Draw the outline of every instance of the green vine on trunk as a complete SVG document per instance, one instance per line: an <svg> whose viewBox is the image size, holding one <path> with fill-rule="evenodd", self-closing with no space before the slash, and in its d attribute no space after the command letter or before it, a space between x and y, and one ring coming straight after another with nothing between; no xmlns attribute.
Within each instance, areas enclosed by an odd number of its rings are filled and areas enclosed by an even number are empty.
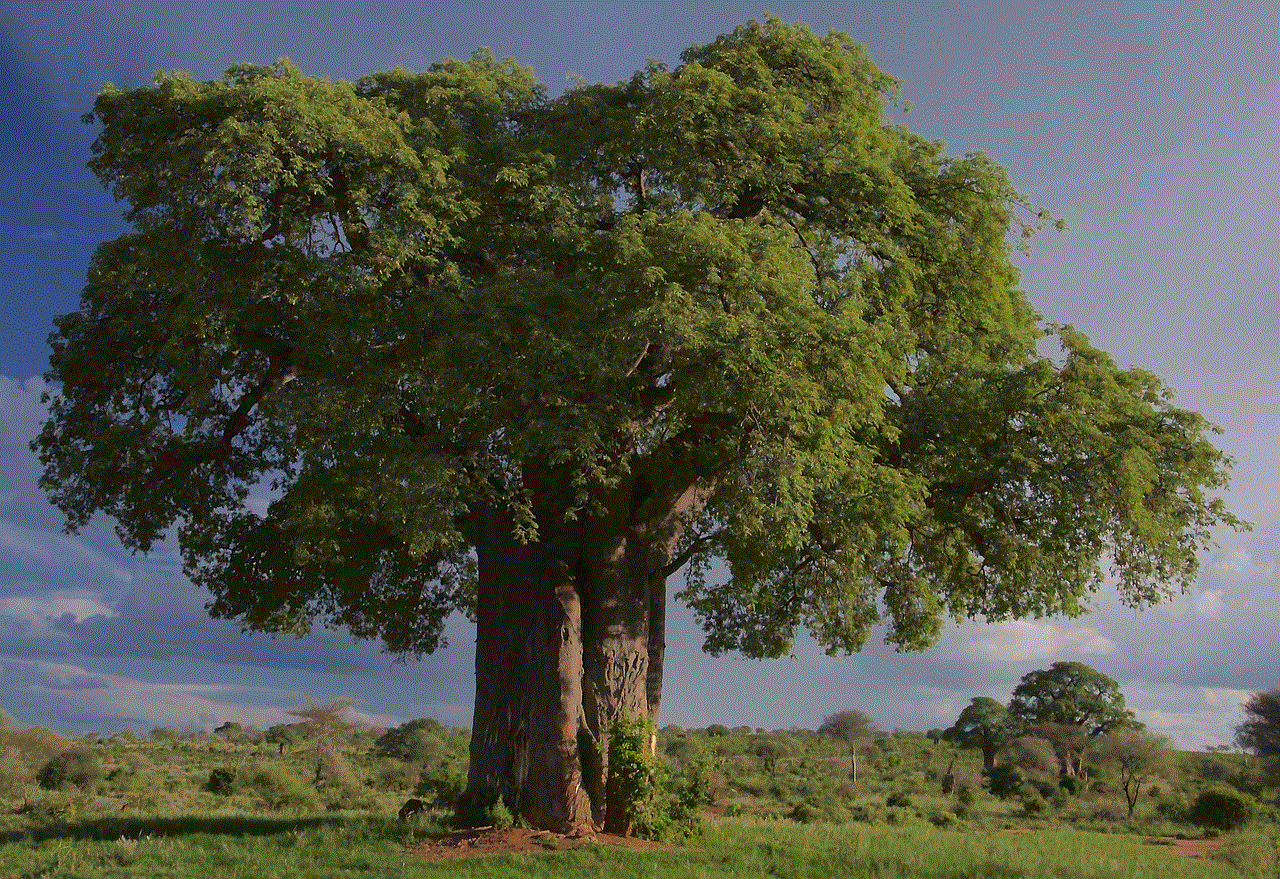
<svg viewBox="0 0 1280 879"><path fill-rule="evenodd" d="M701 831L703 813L709 801L711 764L709 756L700 754L686 764L682 772L675 774L666 762L650 752L649 747L654 735L653 722L647 717L631 718L625 714L611 726L608 750L608 813L606 819L606 830L624 835L634 835L653 840L676 842L694 837Z"/></svg>

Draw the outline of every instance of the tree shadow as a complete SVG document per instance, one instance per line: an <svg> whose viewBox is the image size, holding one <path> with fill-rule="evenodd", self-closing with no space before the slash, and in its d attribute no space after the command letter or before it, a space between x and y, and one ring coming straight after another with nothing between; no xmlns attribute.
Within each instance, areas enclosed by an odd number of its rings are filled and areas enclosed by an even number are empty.
<svg viewBox="0 0 1280 879"><path fill-rule="evenodd" d="M302 830L344 826L350 822L350 816L328 815L290 817L229 816L111 816L73 821L58 820L45 823L33 823L27 827L0 831L0 845L26 841L74 840L81 841L107 841L121 838L176 837L193 835L252 836L269 836Z"/></svg>

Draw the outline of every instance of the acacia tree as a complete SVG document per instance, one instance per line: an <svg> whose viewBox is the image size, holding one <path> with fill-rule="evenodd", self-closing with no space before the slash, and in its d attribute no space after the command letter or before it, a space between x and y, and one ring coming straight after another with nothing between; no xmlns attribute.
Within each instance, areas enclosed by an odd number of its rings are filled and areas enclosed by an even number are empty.
<svg viewBox="0 0 1280 879"><path fill-rule="evenodd" d="M1126 802L1129 818L1133 817L1139 795L1144 784L1166 771L1171 766L1173 749L1170 740L1166 737L1130 727L1118 727L1103 735L1098 742L1098 755L1104 761L1114 766L1117 770Z"/></svg>
<svg viewBox="0 0 1280 879"><path fill-rule="evenodd" d="M237 66L212 83L164 73L149 88L103 90L89 117L101 127L90 166L125 205L132 231L98 247L78 311L58 319L52 341L50 418L37 440L46 488L74 531L105 512L128 548L146 552L174 526L188 576L212 593L211 612L259 631L303 633L317 619L411 654L437 649L446 617L462 607L478 622L470 789L503 797L534 825L557 829L605 822L608 728L621 717L659 716L668 576L688 565L683 598L704 625L708 651L782 656L802 626L833 652L857 651L877 624L903 650L930 646L945 619L1078 613L1109 567L1129 603L1146 606L1193 582L1212 525L1236 522L1217 497L1229 469L1201 415L1173 407L1169 390L1149 372L1119 368L1075 329L1044 325L1020 289L1010 250L1040 224L999 166L979 153L957 157L885 118L897 88L845 34L821 36L769 17L613 85L582 85L551 99L527 70L487 54L340 83L305 76L288 63ZM727 562L726 582L705 577L711 559ZM1061 354L1041 354L1046 336L1056 336Z"/></svg>
<svg viewBox="0 0 1280 879"><path fill-rule="evenodd" d="M1100 735L1121 727L1142 728L1133 713L1124 707L1124 698L1115 680L1083 663L1060 661L1048 668L1025 674L1013 692L1008 708L1009 715L1026 731L1048 741L1057 755L1063 775L1084 779L1083 757L1090 743Z"/></svg>
<svg viewBox="0 0 1280 879"><path fill-rule="evenodd" d="M857 748L859 744L881 733L881 731L865 713L855 709L848 709L826 717L818 730L819 734L828 736L843 742L849 746L851 754L851 764L850 779L856 787L858 780Z"/></svg>

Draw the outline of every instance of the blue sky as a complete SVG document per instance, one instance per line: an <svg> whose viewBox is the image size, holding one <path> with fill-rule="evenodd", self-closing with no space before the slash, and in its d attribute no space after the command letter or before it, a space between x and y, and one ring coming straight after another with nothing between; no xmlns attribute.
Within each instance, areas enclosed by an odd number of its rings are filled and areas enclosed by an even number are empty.
<svg viewBox="0 0 1280 879"><path fill-rule="evenodd" d="M1280 172L1280 8L1274 4L732 3L698 4L527 3L523 4L293 4L8 3L0 8L0 72L6 85L0 116L0 576L0 707L23 723L73 733L170 726L211 728L228 719L267 727L306 702L352 697L371 720L384 725L426 715L468 726L472 694L472 632L463 620L450 623L451 646L421 662L400 663L341 632L319 632L304 640L243 635L236 624L210 620L167 545L145 559L122 552L105 520L71 538L36 485L39 466L26 444L38 429L52 318L75 309L92 248L123 231L117 207L85 167L95 130L79 121L103 83L141 87L157 69L183 69L207 80L237 61L265 63L286 55L311 75L348 79L397 66L416 68L484 46L530 65L554 93L572 72L594 82L624 79L651 57L675 63L678 54L769 10L821 32L838 28L866 45L879 67L902 79L908 126L960 153L980 149L1002 162L1024 194L1068 221L1069 232L1044 232L1020 261L1024 288L1048 321L1074 324L1123 364L1151 369L1178 391L1177 402L1224 427L1221 446L1237 460L1228 505L1256 526L1250 534L1220 533L1194 593L1138 614L1104 593L1083 618L953 626L930 652L902 656L874 641L858 656L832 660L802 641L794 658L768 662L705 657L689 614L673 608L662 723L814 727L833 711L858 707L886 728L946 727L976 694L1006 700L1022 674L1064 658L1083 661L1116 678L1138 717L1187 748L1229 742L1247 693L1280 685L1280 510L1276 474L1280 472Z"/></svg>

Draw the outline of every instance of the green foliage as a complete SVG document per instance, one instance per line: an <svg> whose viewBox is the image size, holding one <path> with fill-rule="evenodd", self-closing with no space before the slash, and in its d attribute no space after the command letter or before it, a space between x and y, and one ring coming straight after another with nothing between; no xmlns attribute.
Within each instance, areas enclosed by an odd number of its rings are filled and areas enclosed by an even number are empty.
<svg viewBox="0 0 1280 879"><path fill-rule="evenodd" d="M1041 796L1035 796L1027 798L1023 802L1023 809L1026 815L1039 815L1044 813L1048 810L1049 806L1048 802Z"/></svg>
<svg viewBox="0 0 1280 879"><path fill-rule="evenodd" d="M941 733L942 737L963 747L980 749L984 758L984 766L988 771L994 767L995 754L1017 735L1018 729L1005 706L990 697L975 697L962 712L953 726Z"/></svg>
<svg viewBox="0 0 1280 879"><path fill-rule="evenodd" d="M87 791L103 778L105 773L100 760L96 752L86 747L76 747L61 753L50 759L39 771L37 779L41 787L50 790L61 790L76 789Z"/></svg>
<svg viewBox="0 0 1280 879"><path fill-rule="evenodd" d="M1049 669L1030 672L1023 677L1014 692L1007 711L1025 730L1040 723L1083 727L1091 737L1121 726L1139 727L1132 712L1127 710L1117 682L1083 663L1061 661L1053 664Z"/></svg>
<svg viewBox="0 0 1280 879"><path fill-rule="evenodd" d="M129 231L95 250L77 311L59 318L51 338L49 416L33 445L44 467L41 483L73 532L105 513L128 549L145 552L174 529L186 576L211 592L210 612L258 631L304 634L317 621L411 654L435 651L451 613L476 611L480 586L515 589L488 560L535 545L553 567L600 579L578 583L581 598L605 601L623 571L689 571L681 596L705 630L707 651L785 656L802 628L831 653L856 652L878 626L899 649L922 649L937 641L946 620L1079 614L1105 581L1138 608L1190 587L1215 525L1242 526L1221 502L1230 462L1212 443L1213 425L1178 407L1158 377L1118 366L1076 329L1045 324L1020 288L1012 251L1044 222L995 161L976 151L956 158L886 115L899 87L848 37L767 16L614 85L580 85L553 99L527 68L488 53L342 82L306 76L289 62L234 66L210 82L172 71L139 89L104 88L87 118L98 126L90 167L122 205ZM344 775L315 735L316 781ZM600 530L583 540L538 539L569 522ZM584 559L584 546L626 546L623 557ZM560 708L538 703L527 710L541 722ZM705 577L714 559L728 564L729 578Z"/></svg>
<svg viewBox="0 0 1280 879"><path fill-rule="evenodd" d="M421 773L414 788L414 795L437 808L452 809L466 788L465 776L455 769L443 768L435 771L425 771Z"/></svg>
<svg viewBox="0 0 1280 879"><path fill-rule="evenodd" d="M886 801L886 805L892 808L911 808L913 804L909 796L903 792L894 792L887 797Z"/></svg>
<svg viewBox="0 0 1280 879"><path fill-rule="evenodd" d="M1280 789L1280 688L1267 691L1253 694L1244 704L1245 718L1236 729L1236 741L1240 746L1261 758L1261 767L1264 784Z"/></svg>
<svg viewBox="0 0 1280 879"><path fill-rule="evenodd" d="M1213 494L1226 486L1228 461L1207 439L1215 430L1198 414L1178 409L1156 376L1118 366L1073 328L1044 325L1020 289L1009 242L1043 223L998 164L978 152L954 158L884 115L898 88L849 37L765 17L615 85L582 85L552 99L527 69L487 53L345 83L305 76L291 64L237 65L212 82L164 72L147 88L102 90L88 118L99 125L90 166L123 205L131 231L96 251L78 311L60 318L52 341L50 417L37 440L47 490L74 530L105 511L128 547L145 551L176 522L186 573L213 592L212 612L263 631L305 631L315 618L412 653L436 649L448 614L472 606L476 573L464 518L479 505L511 512L514 541L535 536L541 505L563 520L606 503L636 474L655 505L706 487L667 551L693 562L684 597L706 629L708 650L781 656L803 626L833 653L859 649L876 624L901 648L920 649L936 640L944 619L1079 613L1110 565L1125 601L1142 607L1192 583L1212 526L1240 524ZM733 577L713 585L701 576L712 558L726 559ZM248 501L263 480L276 498L264 513ZM1062 356L1039 353L1046 337L1057 337Z"/></svg>
<svg viewBox="0 0 1280 879"><path fill-rule="evenodd" d="M1022 791L1025 780L1025 776L1020 767L1010 764L1002 764L995 767L988 775L988 788L992 794L1002 799L1007 799L1018 796Z"/></svg>
<svg viewBox="0 0 1280 879"><path fill-rule="evenodd" d="M646 717L630 718L624 714L610 726L608 745L608 812L606 826L628 835L640 821L642 816L656 798L656 775L658 768L656 761L649 753L649 745L653 732L652 722Z"/></svg>
<svg viewBox="0 0 1280 879"><path fill-rule="evenodd" d="M1257 808L1257 803L1246 794L1224 785L1216 785L1203 791L1198 795L1188 811L1187 816L1191 822L1203 827L1216 830L1229 831L1236 829L1248 823L1252 818Z"/></svg>
<svg viewBox="0 0 1280 879"><path fill-rule="evenodd" d="M5 714L0 723L0 797L18 798L28 792L37 782L37 776L43 766L53 757L67 749L68 741L46 729L38 727L27 729L20 728Z"/></svg>
<svg viewBox="0 0 1280 879"><path fill-rule="evenodd" d="M1133 816L1142 787L1168 770L1172 761L1172 745L1168 739L1145 731L1128 728L1117 728L1106 734L1099 742L1095 752L1104 765L1112 768L1118 773L1119 785L1125 796L1129 817Z"/></svg>
<svg viewBox="0 0 1280 879"><path fill-rule="evenodd" d="M673 772L670 766L649 753L649 744L653 730L652 722L646 717L630 718L624 715L611 726L609 742L609 809L622 808L622 815L611 814L606 817L606 828L623 833L634 832L643 838L671 842L690 839L701 832L704 811L709 801L711 782L712 760L706 753L696 749L687 755L680 772Z"/></svg>
<svg viewBox="0 0 1280 879"><path fill-rule="evenodd" d="M449 823L458 828L492 827L503 829L514 826L518 820L515 814L503 800L495 794L489 793L477 794L473 792L466 792L455 801L455 808Z"/></svg>
<svg viewBox="0 0 1280 879"><path fill-rule="evenodd" d="M319 809L321 801L316 789L304 781L296 772L277 762L266 762L239 774L236 789L255 795L268 810L309 811Z"/></svg>
<svg viewBox="0 0 1280 879"><path fill-rule="evenodd" d="M237 771L233 768L218 767L211 771L205 788L213 793L225 796L231 795L235 789Z"/></svg>

